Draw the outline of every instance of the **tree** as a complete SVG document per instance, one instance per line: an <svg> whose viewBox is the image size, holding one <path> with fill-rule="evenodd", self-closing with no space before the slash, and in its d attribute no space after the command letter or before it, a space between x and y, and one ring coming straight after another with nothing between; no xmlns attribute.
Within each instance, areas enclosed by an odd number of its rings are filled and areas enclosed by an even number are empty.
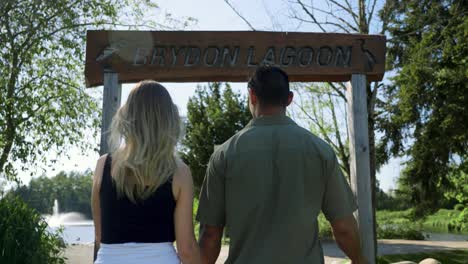
<svg viewBox="0 0 468 264"><path fill-rule="evenodd" d="M456 200L459 204L463 204L464 206L468 207L468 168L456 168L450 170L448 177L449 185L449 190L444 193L445 197L448 199ZM468 164L466 162L462 166L467 166Z"/></svg>
<svg viewBox="0 0 468 264"><path fill-rule="evenodd" d="M38 163L50 163L48 156L50 150L56 152L58 156L66 154L66 146L75 145L88 150L94 143L82 139L95 138L99 125L99 103L85 92L83 76L85 35L87 28L126 28L134 26L143 26L147 28L159 28L163 26L151 20L155 17L148 14L148 10L155 10L156 4L149 0L60 0L52 1L30 0L1 0L0 5L0 78L0 175L8 179L15 179L15 164L21 163L21 169L29 168ZM176 22L168 16L170 24Z"/></svg>
<svg viewBox="0 0 468 264"><path fill-rule="evenodd" d="M467 169L468 129L468 73L468 42L468 6L465 1L399 1L395 0L388 3L399 7L392 14L389 23L389 32L391 36L388 49L388 58L389 68L397 73L387 89L388 101L382 106L386 112L381 117L379 129L384 133L384 139L379 147L379 155L383 160L391 156L407 156L408 160L399 182L400 186L409 192L414 203L421 212L437 208L443 200L444 194L466 178Z"/></svg>
<svg viewBox="0 0 468 264"><path fill-rule="evenodd" d="M246 101L241 95L233 92L229 84L224 84L224 89L222 83L209 83L207 87L198 87L194 96L190 98L187 106L188 114L187 119L186 134L182 142L183 148L181 154L182 158L191 168L196 189L200 189L206 172L207 164L215 146L223 143L244 127L249 121L251 117Z"/></svg>
<svg viewBox="0 0 468 264"><path fill-rule="evenodd" d="M7 196L19 196L32 208L36 209L40 214L52 214L54 202L55 198L59 203L59 208L60 212L77 212L81 213L90 219L92 218L90 203L92 184L92 172L89 170L83 173L73 172L66 173L61 172L51 178L44 176L32 179L29 185L30 186L22 185L7 193Z"/></svg>

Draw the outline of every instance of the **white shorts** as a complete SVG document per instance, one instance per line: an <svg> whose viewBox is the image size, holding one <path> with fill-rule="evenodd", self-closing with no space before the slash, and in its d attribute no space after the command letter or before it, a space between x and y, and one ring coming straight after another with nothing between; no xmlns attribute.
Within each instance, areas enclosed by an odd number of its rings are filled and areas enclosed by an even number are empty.
<svg viewBox="0 0 468 264"><path fill-rule="evenodd" d="M180 261L172 243L134 243L112 244L101 244L96 258L95 264L129 264L127 263L135 264L180 264Z"/></svg>

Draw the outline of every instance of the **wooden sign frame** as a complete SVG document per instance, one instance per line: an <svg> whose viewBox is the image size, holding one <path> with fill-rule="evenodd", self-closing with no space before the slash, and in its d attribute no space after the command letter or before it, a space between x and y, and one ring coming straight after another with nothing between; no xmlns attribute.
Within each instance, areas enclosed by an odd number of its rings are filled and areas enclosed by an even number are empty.
<svg viewBox="0 0 468 264"><path fill-rule="evenodd" d="M100 154L108 153L107 137L112 118L120 106L121 98L121 83L137 82L144 79L151 79L161 82L203 82L211 81L246 82L258 65L266 64L278 66L284 69L290 77L290 81L303 82L317 81L322 82L350 81L347 90L348 114L350 143L350 163L351 187L357 199L359 209L355 214L359 224L362 248L366 259L372 264L376 262L374 239L372 200L372 189L370 177L367 105L367 86L369 81L381 81L385 71L385 36L375 35L316 33L261 32L205 31L87 31L87 40L85 74L87 87L104 85L103 113L102 118Z"/></svg>
<svg viewBox="0 0 468 264"><path fill-rule="evenodd" d="M103 85L103 70L110 70L119 73L119 81L123 83L139 81L143 79L151 79L162 82L202 82L213 81L246 82L257 66L264 64L274 65L283 68L290 77L290 81L308 82L313 81L349 81L352 74L361 73L366 74L368 81L378 81L382 79L385 69L385 36L374 35L286 32L234 31L87 31L87 40L85 74L87 87Z"/></svg>

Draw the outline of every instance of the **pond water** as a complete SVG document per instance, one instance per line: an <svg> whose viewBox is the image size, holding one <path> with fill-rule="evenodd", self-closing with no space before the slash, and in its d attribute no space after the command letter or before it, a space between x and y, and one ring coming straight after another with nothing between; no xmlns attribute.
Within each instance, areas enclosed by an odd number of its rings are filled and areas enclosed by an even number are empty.
<svg viewBox="0 0 468 264"><path fill-rule="evenodd" d="M90 224L91 225L71 225L61 226L63 227L62 238L63 238L65 243L68 244L84 244L93 243L94 241L94 225ZM50 229L55 230L59 229L55 227Z"/></svg>

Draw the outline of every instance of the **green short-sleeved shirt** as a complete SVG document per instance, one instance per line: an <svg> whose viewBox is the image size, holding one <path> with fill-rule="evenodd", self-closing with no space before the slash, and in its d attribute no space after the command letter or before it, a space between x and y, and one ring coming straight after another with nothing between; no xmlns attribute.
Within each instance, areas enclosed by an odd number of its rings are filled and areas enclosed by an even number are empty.
<svg viewBox="0 0 468 264"><path fill-rule="evenodd" d="M323 253L318 237L317 216L322 210L328 220L332 221L352 214L357 208L354 197L347 182L342 173L332 148L326 143L298 125L287 116L264 116L253 120L243 129L215 150L210 160L200 196L197 218L202 224L227 227L230 238L229 256L226 263L244 264L307 263L323 263Z"/></svg>

